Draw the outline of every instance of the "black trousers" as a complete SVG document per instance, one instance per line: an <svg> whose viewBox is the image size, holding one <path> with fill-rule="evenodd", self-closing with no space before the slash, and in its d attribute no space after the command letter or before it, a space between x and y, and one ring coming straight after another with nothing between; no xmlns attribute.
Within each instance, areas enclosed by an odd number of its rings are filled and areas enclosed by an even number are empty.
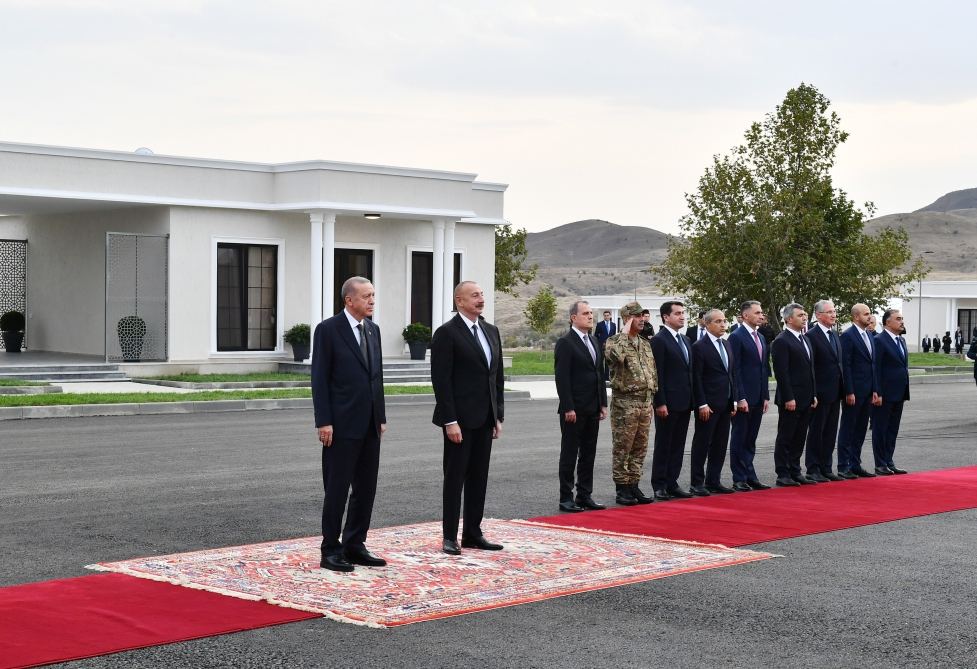
<svg viewBox="0 0 977 669"><path fill-rule="evenodd" d="M739 411L731 418L730 449L730 465L734 482L758 481L758 477L753 464L756 452L756 442L763 417L763 407L762 402L750 407L748 412Z"/></svg>
<svg viewBox="0 0 977 669"><path fill-rule="evenodd" d="M776 472L778 477L795 477L801 474L800 464L812 411L808 404L791 412L782 407L778 407L778 425L775 443L774 458Z"/></svg>
<svg viewBox="0 0 977 669"><path fill-rule="evenodd" d="M893 459L903 411L904 401L886 401L884 397L882 406L872 406L872 441L873 453L876 467L889 467L896 466Z"/></svg>
<svg viewBox="0 0 977 669"><path fill-rule="evenodd" d="M824 474L832 471L832 461L837 439L841 404L841 399L828 403L821 403L813 410L807 436L805 455L805 464L808 473L819 473Z"/></svg>
<svg viewBox="0 0 977 669"><path fill-rule="evenodd" d="M674 490L678 485L678 479L680 475L691 413L691 410L672 412L670 409L667 418L660 418L656 413L654 418L655 428L655 436L653 449L651 481L653 490Z"/></svg>
<svg viewBox="0 0 977 669"><path fill-rule="evenodd" d="M321 549L324 555L339 554L345 549L356 549L363 547L371 521L377 483L380 449L380 437L372 427L363 439L335 439L330 447L322 447L322 468L324 491L324 499L322 513L322 528L323 538ZM344 528L342 522L346 510L346 522ZM340 531L343 539L340 543Z"/></svg>
<svg viewBox="0 0 977 669"><path fill-rule="evenodd" d="M849 471L861 466L861 453L867 430L872 409L871 394L856 398L856 403L851 406L845 404L842 408L840 426L838 438L838 471Z"/></svg>
<svg viewBox="0 0 977 669"><path fill-rule="evenodd" d="M721 482L721 474L725 459L730 434L731 416L729 410L713 412L707 421L703 421L696 415L691 451L690 468L692 486L719 486Z"/></svg>
<svg viewBox="0 0 977 669"><path fill-rule="evenodd" d="M560 414L561 444L559 463L559 486L560 502L573 500L574 472L576 467L576 495L577 499L591 497L593 488L593 472L599 428L599 414L583 414L577 411L575 423L566 423L563 412Z"/></svg>
<svg viewBox="0 0 977 669"><path fill-rule="evenodd" d="M481 523L483 515L491 453L494 423L490 417L482 427L471 429L462 427L462 441L459 445L449 441L445 431L443 463L444 476L443 497L443 535L445 539L457 540L458 528L462 507L462 494L464 494L464 538L476 538L482 536Z"/></svg>

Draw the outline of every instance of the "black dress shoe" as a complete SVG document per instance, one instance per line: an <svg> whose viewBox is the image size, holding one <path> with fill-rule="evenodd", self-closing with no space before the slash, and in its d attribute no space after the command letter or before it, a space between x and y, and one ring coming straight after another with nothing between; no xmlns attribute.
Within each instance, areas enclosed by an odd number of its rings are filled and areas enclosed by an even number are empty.
<svg viewBox="0 0 977 669"><path fill-rule="evenodd" d="M483 536L477 537L462 537L461 546L465 548L470 548L483 550L496 551L503 549L503 545L490 542Z"/></svg>
<svg viewBox="0 0 977 669"><path fill-rule="evenodd" d="M668 488L667 493L673 498L680 498L685 499L692 498L694 495L691 493L686 491L681 488L676 486L675 488L669 489Z"/></svg>
<svg viewBox="0 0 977 669"><path fill-rule="evenodd" d="M456 540L444 539L443 541L442 548L443 552L447 554L456 556L461 555L461 550Z"/></svg>
<svg viewBox="0 0 977 669"><path fill-rule="evenodd" d="M667 501L673 498L668 492L663 489L659 489L654 491L654 496L657 501Z"/></svg>
<svg viewBox="0 0 977 669"><path fill-rule="evenodd" d="M874 471L876 475L881 476L886 476L894 474L888 467L882 467L875 467Z"/></svg>
<svg viewBox="0 0 977 669"><path fill-rule="evenodd" d="M817 483L817 481L809 477L802 474L792 477L794 481L800 484L805 485L812 485Z"/></svg>
<svg viewBox="0 0 977 669"><path fill-rule="evenodd" d="M644 494L637 485L631 486L631 492L633 497L638 504L649 504L654 502L654 497L649 497Z"/></svg>
<svg viewBox="0 0 977 669"><path fill-rule="evenodd" d="M758 480L752 480L747 482L750 487L754 490L766 490L771 488L771 486L764 484Z"/></svg>
<svg viewBox="0 0 977 669"><path fill-rule="evenodd" d="M615 502L620 505L627 506L633 506L638 504L638 502L634 497L629 487L624 485L618 485Z"/></svg>
<svg viewBox="0 0 977 669"><path fill-rule="evenodd" d="M354 570L354 566L341 555L337 554L331 554L329 555L323 555L320 562L320 567L326 569L339 572L351 572Z"/></svg>
<svg viewBox="0 0 977 669"><path fill-rule="evenodd" d="M819 472L808 472L807 477L817 483L826 483L830 480Z"/></svg>
<svg viewBox="0 0 977 669"><path fill-rule="evenodd" d="M565 512L580 512L584 511L584 507L580 506L575 502L571 500L561 501L559 504L559 510Z"/></svg>
<svg viewBox="0 0 977 669"><path fill-rule="evenodd" d="M705 497L712 496L710 492L706 487L702 486L691 486L690 491L693 496L701 497Z"/></svg>
<svg viewBox="0 0 977 669"><path fill-rule="evenodd" d="M579 497L575 500L576 504L586 510L603 510L607 508L605 505L596 502L590 497Z"/></svg>
<svg viewBox="0 0 977 669"><path fill-rule="evenodd" d="M748 492L754 490L749 483L741 481L733 483L733 490L740 492Z"/></svg>
<svg viewBox="0 0 977 669"><path fill-rule="evenodd" d="M832 472L828 471L823 474L826 479L830 481L840 481L844 479Z"/></svg>
<svg viewBox="0 0 977 669"><path fill-rule="evenodd" d="M858 474L851 471L845 470L839 470L837 475L840 479L845 480L851 480L859 478Z"/></svg>
<svg viewBox="0 0 977 669"><path fill-rule="evenodd" d="M888 468L891 473L894 474L908 474L908 470L901 469L895 466L889 466Z"/></svg>
<svg viewBox="0 0 977 669"><path fill-rule="evenodd" d="M386 560L369 552L365 547L356 550L343 552L345 559L352 564L357 565L375 567L382 567L387 565Z"/></svg>
<svg viewBox="0 0 977 669"><path fill-rule="evenodd" d="M715 494L730 494L736 491L732 488L727 487L720 484L716 485L707 485L706 488L710 493Z"/></svg>
<svg viewBox="0 0 977 669"><path fill-rule="evenodd" d="M866 478L871 478L876 476L876 474L870 472L859 466L851 470L857 477Z"/></svg>
<svg viewBox="0 0 977 669"><path fill-rule="evenodd" d="M801 484L792 478L788 477L780 477L776 479L776 485L778 486L785 487L798 486Z"/></svg>

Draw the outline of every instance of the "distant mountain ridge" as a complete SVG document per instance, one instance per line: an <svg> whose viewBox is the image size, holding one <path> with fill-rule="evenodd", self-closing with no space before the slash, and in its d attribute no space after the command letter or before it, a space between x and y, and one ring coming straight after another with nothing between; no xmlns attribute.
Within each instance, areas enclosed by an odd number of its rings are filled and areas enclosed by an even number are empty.
<svg viewBox="0 0 977 669"><path fill-rule="evenodd" d="M947 212L957 210L966 210L977 209L977 188L971 188L951 192L942 196L929 205L918 210L912 213L931 212Z"/></svg>
<svg viewBox="0 0 977 669"><path fill-rule="evenodd" d="M561 267L572 266L595 267L645 267L662 259L667 251L669 235L650 228L638 226L623 226L599 219L589 219L569 223L546 231L527 234L528 263L536 263L541 267Z"/></svg>

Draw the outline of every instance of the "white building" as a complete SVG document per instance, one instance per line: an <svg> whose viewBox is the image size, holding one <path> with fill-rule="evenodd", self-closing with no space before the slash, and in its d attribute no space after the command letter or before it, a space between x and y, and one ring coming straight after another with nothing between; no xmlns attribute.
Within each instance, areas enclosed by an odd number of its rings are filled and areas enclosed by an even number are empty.
<svg viewBox="0 0 977 669"><path fill-rule="evenodd" d="M271 164L165 156L142 150L135 153L0 143L0 264L0 312L14 307L27 313L26 342L29 349L122 358L117 325L125 315L139 315L147 330L141 358L185 365L277 359L288 353L282 334L295 323L314 323L342 309L338 291L345 278L358 273L372 279L377 289L376 321L382 329L384 355L400 356L405 348L399 332L409 321L437 325L450 318L452 286L461 278L477 280L486 290L486 318L493 319L494 225L503 223L504 184L476 182L476 174L323 161Z"/></svg>
<svg viewBox="0 0 977 669"><path fill-rule="evenodd" d="M965 344L971 343L973 330L977 323L977 279L971 280L924 280L920 283L904 286L900 300L894 301L892 306L902 309L906 331L907 346L912 350L921 350L921 339L926 336L942 338L948 330L952 338L958 325L962 328Z"/></svg>

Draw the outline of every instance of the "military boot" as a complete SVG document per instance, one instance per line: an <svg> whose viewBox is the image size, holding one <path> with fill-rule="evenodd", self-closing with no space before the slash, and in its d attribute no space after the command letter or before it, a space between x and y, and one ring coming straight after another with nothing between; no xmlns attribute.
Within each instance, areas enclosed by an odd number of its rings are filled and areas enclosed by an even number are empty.
<svg viewBox="0 0 977 669"><path fill-rule="evenodd" d="M617 492L615 501L618 505L631 506L638 504L638 502L634 497L629 485L616 484L616 488Z"/></svg>
<svg viewBox="0 0 977 669"><path fill-rule="evenodd" d="M637 484L630 486L630 489L632 496L638 504L649 504L654 502L654 498L646 496L640 489Z"/></svg>

